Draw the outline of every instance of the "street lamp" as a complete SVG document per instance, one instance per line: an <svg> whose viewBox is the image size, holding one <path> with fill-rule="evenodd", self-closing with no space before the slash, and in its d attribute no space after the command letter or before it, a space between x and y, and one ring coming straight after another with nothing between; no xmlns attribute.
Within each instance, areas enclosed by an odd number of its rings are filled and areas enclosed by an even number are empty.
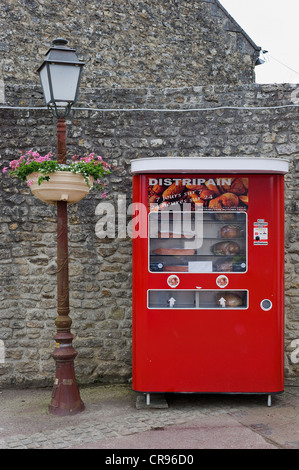
<svg viewBox="0 0 299 470"><path fill-rule="evenodd" d="M53 389L51 402L49 408L50 413L61 416L70 415L83 411L85 407L81 399L74 372L74 359L78 355L72 345L73 336L70 330L72 321L69 315L69 287L68 264L68 218L66 201L57 201L57 309L58 315L55 321L57 332L55 336L56 346L52 355L56 364L56 376ZM38 70L46 104L57 119L57 157L58 163L66 163L66 125L65 118L69 113L72 106L77 100L81 73L84 64L78 60L74 50L67 47L68 40L60 38L53 40L53 46L49 50L44 61Z"/></svg>
<svg viewBox="0 0 299 470"><path fill-rule="evenodd" d="M53 39L53 45L47 53L44 61L38 70L46 104L56 117L66 117L69 113L72 105L76 102L78 97L81 74L84 64L78 60L74 49L70 49L65 45L69 42L64 38Z"/></svg>

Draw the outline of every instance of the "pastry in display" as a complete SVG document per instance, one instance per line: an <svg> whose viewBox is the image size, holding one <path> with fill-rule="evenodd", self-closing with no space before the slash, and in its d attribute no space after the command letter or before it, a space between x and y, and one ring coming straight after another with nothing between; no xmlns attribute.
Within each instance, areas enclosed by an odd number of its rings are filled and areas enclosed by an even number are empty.
<svg viewBox="0 0 299 470"><path fill-rule="evenodd" d="M232 272L233 270L233 262L232 258L230 258L214 263L214 272Z"/></svg>
<svg viewBox="0 0 299 470"><path fill-rule="evenodd" d="M242 255L237 255L232 258L231 257L216 261L213 265L213 271L216 272L242 272L246 271L246 257Z"/></svg>
<svg viewBox="0 0 299 470"><path fill-rule="evenodd" d="M215 219L221 221L231 221L235 220L236 214L232 213L228 213L222 212L220 213L215 213Z"/></svg>
<svg viewBox="0 0 299 470"><path fill-rule="evenodd" d="M217 305L221 306L225 305L225 307L235 307L242 306L243 304L243 300L241 295L237 293L226 292L222 292L218 294L217 295Z"/></svg>
<svg viewBox="0 0 299 470"><path fill-rule="evenodd" d="M194 234L190 232L190 235L177 231L170 231L164 230L166 231L159 231L158 234L158 238L168 239L172 239L174 238L179 239L183 239L188 238L186 239L193 238L194 238Z"/></svg>
<svg viewBox="0 0 299 470"><path fill-rule="evenodd" d="M226 225L221 228L220 233L221 238L225 238L228 239L241 237L242 233L241 229L239 226L235 225Z"/></svg>
<svg viewBox="0 0 299 470"><path fill-rule="evenodd" d="M237 242L230 241L228 242L219 242L215 244L211 247L212 252L216 255L234 255L239 253L240 251L240 247Z"/></svg>
<svg viewBox="0 0 299 470"><path fill-rule="evenodd" d="M177 249L159 248L154 250L153 249L153 254L162 255L174 255L172 256L180 255L184 255L184 256L188 255L188 256L196 254L194 249Z"/></svg>

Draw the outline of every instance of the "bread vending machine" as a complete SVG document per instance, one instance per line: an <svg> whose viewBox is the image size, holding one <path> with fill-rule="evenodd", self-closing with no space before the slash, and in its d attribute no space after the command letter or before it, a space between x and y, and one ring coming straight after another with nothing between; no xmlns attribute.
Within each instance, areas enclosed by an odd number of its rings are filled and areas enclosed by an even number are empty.
<svg viewBox="0 0 299 470"><path fill-rule="evenodd" d="M132 161L133 186L133 390L146 394L149 404L150 394L172 392L267 394L269 406L272 394L283 392L284 385L284 176L288 171L288 162L276 159L248 158L167 158L140 159Z"/></svg>

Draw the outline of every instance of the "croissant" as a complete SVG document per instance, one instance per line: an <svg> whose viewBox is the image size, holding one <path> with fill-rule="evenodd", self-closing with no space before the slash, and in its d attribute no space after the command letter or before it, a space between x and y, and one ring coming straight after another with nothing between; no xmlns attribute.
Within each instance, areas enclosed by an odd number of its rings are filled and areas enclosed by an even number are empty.
<svg viewBox="0 0 299 470"><path fill-rule="evenodd" d="M204 189L205 186L203 185L199 185L187 184L186 187L188 190L197 191L202 191L200 190Z"/></svg>
<svg viewBox="0 0 299 470"><path fill-rule="evenodd" d="M162 194L164 190L164 186L158 184L152 187L152 192L157 195L161 195Z"/></svg>
<svg viewBox="0 0 299 470"><path fill-rule="evenodd" d="M189 197L192 199L190 200L196 204L202 203L204 202L201 198L201 193L200 196L195 193L191 192L189 195Z"/></svg>
<svg viewBox="0 0 299 470"><path fill-rule="evenodd" d="M200 194L200 198L206 200L212 199L213 198L215 194L214 191L207 189L203 189Z"/></svg>
<svg viewBox="0 0 299 470"><path fill-rule="evenodd" d="M232 193L225 193L216 198L211 200L209 204L209 208L214 209L220 209L228 207L237 207L239 203L239 199L238 196Z"/></svg>
<svg viewBox="0 0 299 470"><path fill-rule="evenodd" d="M247 193L248 187L248 178L237 178L232 182L231 187L229 191L237 195L243 195Z"/></svg>
<svg viewBox="0 0 299 470"><path fill-rule="evenodd" d="M206 182L205 184L207 188L208 189L212 191L217 195L220 195L220 193L219 189L215 183L209 182L211 183Z"/></svg>
<svg viewBox="0 0 299 470"><path fill-rule="evenodd" d="M169 199L171 199L179 196L183 194L182 193L184 186L182 183L181 179L180 181L174 183L170 186L163 192L162 196L164 200Z"/></svg>
<svg viewBox="0 0 299 470"><path fill-rule="evenodd" d="M244 204L248 205L248 196L242 195L243 196L239 196L239 198Z"/></svg>

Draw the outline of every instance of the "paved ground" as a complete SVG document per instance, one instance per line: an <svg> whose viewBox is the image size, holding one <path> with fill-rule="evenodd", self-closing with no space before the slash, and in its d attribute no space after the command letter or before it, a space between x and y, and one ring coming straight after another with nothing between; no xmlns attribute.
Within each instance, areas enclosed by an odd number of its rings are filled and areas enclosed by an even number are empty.
<svg viewBox="0 0 299 470"><path fill-rule="evenodd" d="M170 394L165 395L167 407L157 408L145 408L137 404L136 395L127 385L81 387L81 397L86 407L85 411L71 417L59 417L48 414L48 405L51 399L51 389L4 390L0 391L0 449L174 449L299 449L299 381L286 386L285 393L272 397L272 407L267 407L267 396L237 395L191 395Z"/></svg>

